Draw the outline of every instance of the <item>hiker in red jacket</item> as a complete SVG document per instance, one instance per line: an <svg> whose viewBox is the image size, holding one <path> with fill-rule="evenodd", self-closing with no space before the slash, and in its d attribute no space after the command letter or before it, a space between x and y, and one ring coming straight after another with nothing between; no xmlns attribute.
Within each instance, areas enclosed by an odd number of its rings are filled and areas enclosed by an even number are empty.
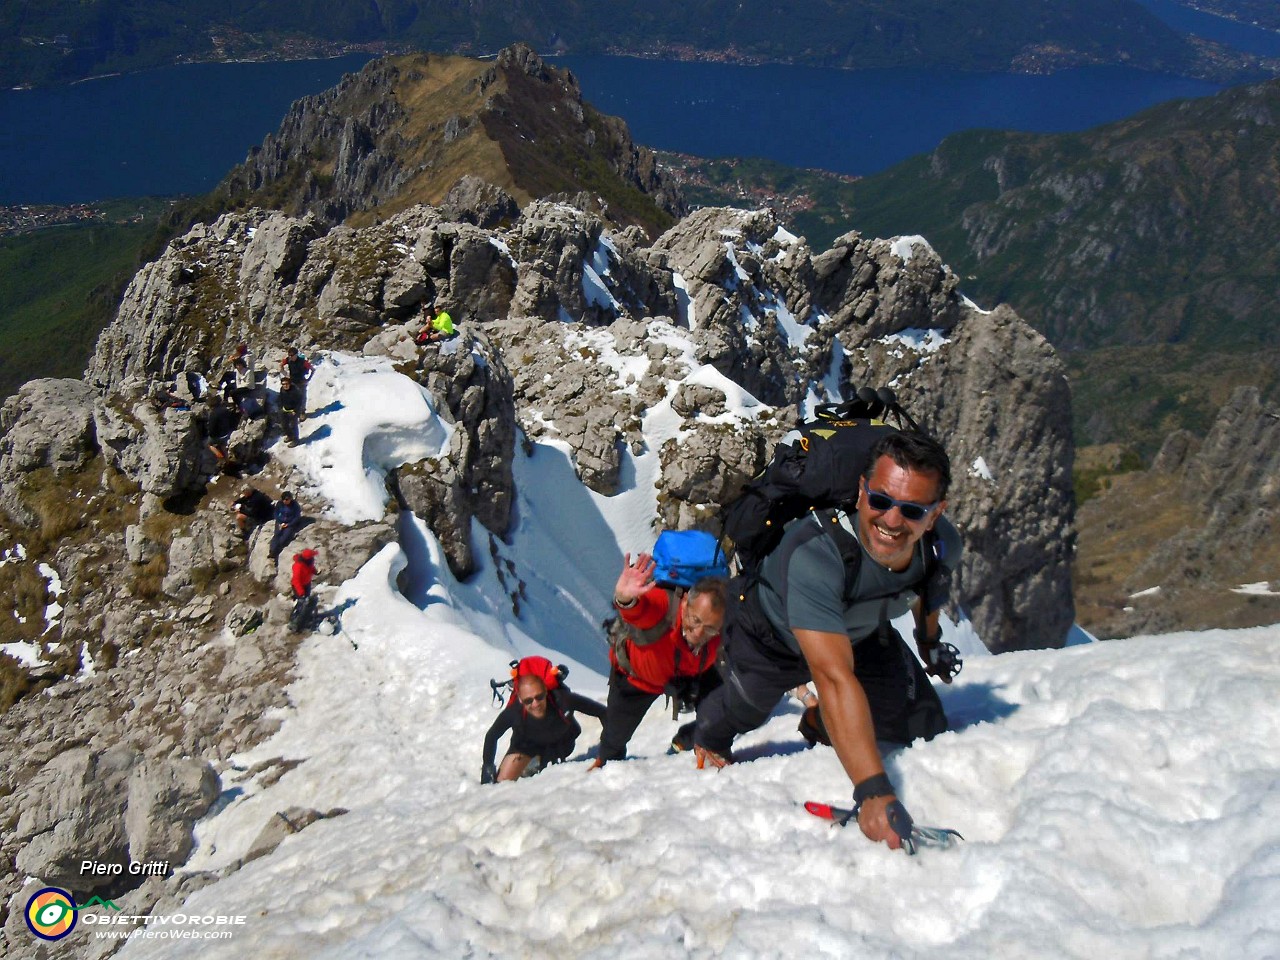
<svg viewBox="0 0 1280 960"><path fill-rule="evenodd" d="M614 604L622 621L614 627L608 699L598 757L592 769L625 756L627 745L650 706L664 692L674 699L678 710L692 708L721 683L716 664L726 603L726 581L711 576L698 581L688 592L654 585L655 562L650 554L641 553L633 564L628 553L614 591ZM693 722L681 726L671 744L676 751L692 748Z"/></svg>
<svg viewBox="0 0 1280 960"><path fill-rule="evenodd" d="M308 627L314 619L317 601L311 594L311 584L316 572L315 563L316 551L312 549L304 549L294 555L291 573L291 583L295 602L293 611L290 617L289 628L294 632L298 632Z"/></svg>

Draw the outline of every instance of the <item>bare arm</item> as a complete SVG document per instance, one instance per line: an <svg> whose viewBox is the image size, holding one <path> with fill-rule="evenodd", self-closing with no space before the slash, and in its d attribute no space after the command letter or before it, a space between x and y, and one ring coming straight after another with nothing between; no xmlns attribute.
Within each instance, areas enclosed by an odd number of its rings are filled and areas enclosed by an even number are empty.
<svg viewBox="0 0 1280 960"><path fill-rule="evenodd" d="M854 672L855 661L852 647L847 636L843 634L796 629L794 633L810 669L816 687L824 721L834 750L854 786L885 771L876 741L870 708L864 691ZM886 842L893 849L901 847L901 840L889 825L885 809L895 796L873 797L862 803L858 825L869 839Z"/></svg>
<svg viewBox="0 0 1280 960"><path fill-rule="evenodd" d="M593 700L578 694L572 694L569 698L569 704L572 709L581 714L603 720L606 710L605 706Z"/></svg>

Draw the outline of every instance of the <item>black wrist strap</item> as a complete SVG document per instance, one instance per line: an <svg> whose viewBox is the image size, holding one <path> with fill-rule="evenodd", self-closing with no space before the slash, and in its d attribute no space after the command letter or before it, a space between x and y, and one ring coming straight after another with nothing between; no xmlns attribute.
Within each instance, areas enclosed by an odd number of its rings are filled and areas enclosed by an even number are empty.
<svg viewBox="0 0 1280 960"><path fill-rule="evenodd" d="M865 801L876 797L895 796L896 792L891 782L886 774L880 773L855 784L853 797L854 803L855 815Z"/></svg>

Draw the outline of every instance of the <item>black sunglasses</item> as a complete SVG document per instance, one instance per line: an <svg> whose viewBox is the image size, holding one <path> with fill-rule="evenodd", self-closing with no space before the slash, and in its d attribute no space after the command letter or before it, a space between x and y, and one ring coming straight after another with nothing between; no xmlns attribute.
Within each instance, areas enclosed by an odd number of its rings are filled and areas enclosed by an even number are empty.
<svg viewBox="0 0 1280 960"><path fill-rule="evenodd" d="M913 522L918 522L923 520L938 507L939 501L927 505L914 502L895 499L880 491L874 491L869 488L864 479L863 486L868 505L877 512L887 512L896 506L904 519Z"/></svg>
<svg viewBox="0 0 1280 960"><path fill-rule="evenodd" d="M545 692L520 699L521 704L527 707L545 701L547 695Z"/></svg>

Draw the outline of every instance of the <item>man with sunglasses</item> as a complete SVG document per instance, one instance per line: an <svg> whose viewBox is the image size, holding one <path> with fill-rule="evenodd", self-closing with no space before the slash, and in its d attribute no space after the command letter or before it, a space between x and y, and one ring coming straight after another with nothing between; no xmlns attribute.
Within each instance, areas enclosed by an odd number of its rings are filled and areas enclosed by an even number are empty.
<svg viewBox="0 0 1280 960"><path fill-rule="evenodd" d="M778 546L762 561L758 579L743 590L725 626L724 684L700 705L694 740L700 765L722 766L730 762L733 737L762 725L783 695L798 685L813 680L830 741L853 784L859 825L866 836L899 848L902 838L890 827L888 807L897 799L886 776L877 740L900 745L947 729L942 707L920 665L889 622L913 608L915 613L917 644L930 672L949 683L955 666L936 656L941 649L938 613L945 600L949 573L958 563L962 544L953 526L943 516L951 473L948 455L937 441L920 433L893 432L880 439L871 450L854 510L816 510L791 523Z"/></svg>
<svg viewBox="0 0 1280 960"><path fill-rule="evenodd" d="M614 605L621 621L610 652L611 667L609 689L598 757L591 769L597 769L609 761L623 759L632 736L655 700L666 691L676 699L694 706L721 682L716 664L726 604L725 580L714 577L703 578L686 591L656 584L657 563L650 554L641 553L632 564L630 553L624 556L624 567L614 588ZM672 741L672 750L687 750L692 746L693 722L680 727Z"/></svg>
<svg viewBox="0 0 1280 960"><path fill-rule="evenodd" d="M518 677L511 702L500 712L486 735L483 748L481 783L485 784L515 779L567 758L572 753L581 729L574 715L576 711L601 720L606 709L596 701L571 692L563 685L552 691L536 676L525 674ZM507 752L499 766L494 766L498 738L509 729L511 734ZM529 767L537 759L537 766Z"/></svg>

